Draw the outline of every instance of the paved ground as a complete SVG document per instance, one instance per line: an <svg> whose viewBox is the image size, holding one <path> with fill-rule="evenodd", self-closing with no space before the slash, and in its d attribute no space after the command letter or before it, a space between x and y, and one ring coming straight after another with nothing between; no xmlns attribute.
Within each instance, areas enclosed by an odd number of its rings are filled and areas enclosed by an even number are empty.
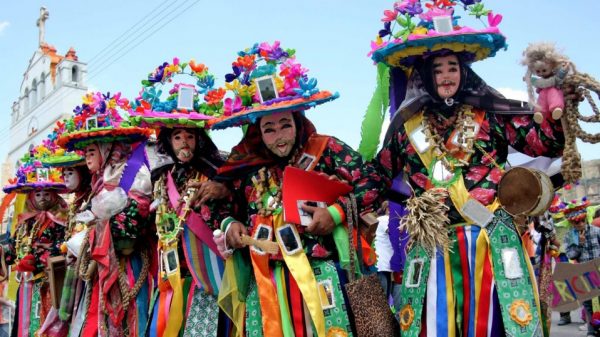
<svg viewBox="0 0 600 337"><path fill-rule="evenodd" d="M552 320L552 324L550 332L550 336L555 337L585 337L587 334L587 329L580 330L580 327L584 324L581 318L581 313L580 309L575 311L571 312L572 323L568 325L562 326L558 326L557 324L560 318L559 312L553 312Z"/></svg>

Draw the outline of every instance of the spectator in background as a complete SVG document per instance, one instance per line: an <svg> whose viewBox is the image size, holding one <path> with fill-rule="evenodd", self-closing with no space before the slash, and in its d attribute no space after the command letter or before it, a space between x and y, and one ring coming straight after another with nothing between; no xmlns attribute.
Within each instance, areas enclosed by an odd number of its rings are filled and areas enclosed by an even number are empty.
<svg viewBox="0 0 600 337"><path fill-rule="evenodd" d="M595 227L600 227L600 208L599 208L595 210L594 216L592 221L592 225L597 226Z"/></svg>
<svg viewBox="0 0 600 337"><path fill-rule="evenodd" d="M572 227L565 237L566 254L569 259L580 263L587 262L600 257L600 228L598 227L589 225L586 220L586 209L589 203L584 197L579 203L575 201L567 205L563 212ZM593 308L592 299L582 302L586 312L587 330L587 336L591 337L595 336L595 329L592 323Z"/></svg>

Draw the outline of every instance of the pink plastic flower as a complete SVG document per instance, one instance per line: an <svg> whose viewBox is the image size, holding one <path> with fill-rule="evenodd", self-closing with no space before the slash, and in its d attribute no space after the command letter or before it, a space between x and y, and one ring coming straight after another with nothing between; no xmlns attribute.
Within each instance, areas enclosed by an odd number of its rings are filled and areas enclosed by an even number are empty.
<svg viewBox="0 0 600 337"><path fill-rule="evenodd" d="M380 20L383 22L391 22L395 20L398 14L398 13L395 9L393 10L385 10L384 13L384 17Z"/></svg>
<svg viewBox="0 0 600 337"><path fill-rule="evenodd" d="M433 7L428 10L428 11L424 13L419 16L422 20L430 22L433 21L434 16L435 17L442 16L452 16L453 14L453 8L441 8Z"/></svg>

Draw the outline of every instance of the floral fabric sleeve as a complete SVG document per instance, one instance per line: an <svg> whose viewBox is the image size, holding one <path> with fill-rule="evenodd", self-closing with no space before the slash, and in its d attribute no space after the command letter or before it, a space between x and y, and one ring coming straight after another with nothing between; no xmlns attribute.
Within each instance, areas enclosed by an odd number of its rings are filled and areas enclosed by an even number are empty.
<svg viewBox="0 0 600 337"><path fill-rule="evenodd" d="M347 181L353 188L353 192L357 200L357 205L359 212L370 209L376 210L378 206L376 202L380 194L384 191L385 185L383 181L372 164L364 162L361 155L345 143L334 137L330 137L329 141L315 170L331 175L334 175L343 180ZM347 214L346 205L347 197L343 196L338 199L337 203Z"/></svg>
<svg viewBox="0 0 600 337"><path fill-rule="evenodd" d="M219 229L222 221L226 218L232 215L233 205L233 197L229 197L219 200L211 200L200 206L198 213L208 226L212 230Z"/></svg>
<svg viewBox="0 0 600 337"><path fill-rule="evenodd" d="M116 250L123 244L126 246L131 242L141 237L145 232L148 223L149 215L149 199L145 196L133 195L130 193L129 205L119 213L110 218L111 231Z"/></svg>
<svg viewBox="0 0 600 337"><path fill-rule="evenodd" d="M496 115L496 132L503 134L509 144L518 151L532 157L544 156L549 157L558 157L562 155L562 151L564 147L564 136L560 120L554 120L545 118L542 124L538 124L533 121L532 115L528 115L509 117L500 117Z"/></svg>
<svg viewBox="0 0 600 337"><path fill-rule="evenodd" d="M404 167L404 162L402 157L400 154L402 150L401 145L406 139L406 135L402 126L402 129L396 132L395 136L390 138L389 141L383 144L382 148L373 160L373 163L378 172L384 180L385 184L390 187L394 178L399 174L400 174Z"/></svg>

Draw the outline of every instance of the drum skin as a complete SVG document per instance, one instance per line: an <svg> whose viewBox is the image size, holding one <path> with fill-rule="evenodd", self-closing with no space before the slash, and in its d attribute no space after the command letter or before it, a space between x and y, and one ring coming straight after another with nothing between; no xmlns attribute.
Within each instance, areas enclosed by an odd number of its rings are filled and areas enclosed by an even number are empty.
<svg viewBox="0 0 600 337"><path fill-rule="evenodd" d="M540 181L540 175L530 169L521 167L514 167L504 173L498 185L498 197L501 204L506 211L513 216L520 215L528 215L535 210L539 203L543 193L542 183Z"/></svg>

